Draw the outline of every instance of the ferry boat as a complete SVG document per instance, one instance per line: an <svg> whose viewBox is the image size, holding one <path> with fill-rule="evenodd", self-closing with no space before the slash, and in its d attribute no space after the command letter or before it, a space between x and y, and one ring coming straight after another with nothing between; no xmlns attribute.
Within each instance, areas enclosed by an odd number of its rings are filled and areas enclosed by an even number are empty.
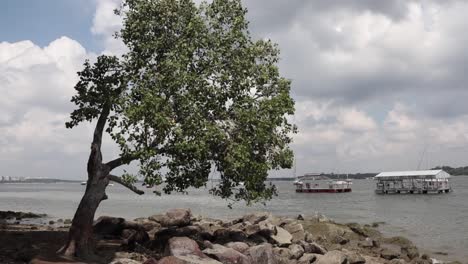
<svg viewBox="0 0 468 264"><path fill-rule="evenodd" d="M298 177L294 183L296 187L296 192L303 193L343 193L352 191L351 184L352 186L352 181L347 179L348 180L332 180L328 179L328 180L323 179L323 176L317 178L314 176L311 177L307 175L301 176L303 177Z"/></svg>

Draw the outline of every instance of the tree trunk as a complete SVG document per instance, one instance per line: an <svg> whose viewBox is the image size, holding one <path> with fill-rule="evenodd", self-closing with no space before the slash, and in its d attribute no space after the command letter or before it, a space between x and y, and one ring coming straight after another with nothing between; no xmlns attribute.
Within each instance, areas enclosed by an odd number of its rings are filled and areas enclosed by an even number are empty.
<svg viewBox="0 0 468 264"><path fill-rule="evenodd" d="M101 163L102 157L99 149L93 144L88 164L88 179L84 196L81 200L73 219L69 232L67 243L57 252L60 254L65 256L91 260L95 258L94 250L95 246L93 235L93 224L95 213L101 201L107 199L107 195L105 193L105 189L109 182L108 173L109 175L109 168Z"/></svg>

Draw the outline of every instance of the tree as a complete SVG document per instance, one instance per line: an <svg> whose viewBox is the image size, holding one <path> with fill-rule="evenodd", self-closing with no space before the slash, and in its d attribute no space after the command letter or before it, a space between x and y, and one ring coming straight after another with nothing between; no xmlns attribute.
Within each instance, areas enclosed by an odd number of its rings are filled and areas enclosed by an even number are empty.
<svg viewBox="0 0 468 264"><path fill-rule="evenodd" d="M252 40L245 17L247 10L241 6L241 0L217 0L197 6L190 0L126 0L116 13L122 16L124 24L118 35L129 49L121 59L111 56L100 56L94 64L85 61L84 69L79 73L80 80L75 87L77 94L71 99L77 106L66 125L71 129L83 121L97 120L87 168L88 180L86 190L73 219L67 244L59 251L63 254L87 258L93 254L92 227L95 212L101 201L107 199L105 189L110 180L119 183L139 194L143 193L133 185L139 177L148 185L159 185L165 178L164 193L183 191L192 186L197 188L205 185L211 172L215 170L220 174L220 183L209 191L213 194L232 201L246 200L248 204L272 198L276 191L274 186L264 184L269 170L292 167L293 154L289 146L291 133L295 132L295 127L288 122L287 116L294 113L294 102L290 96L290 81L280 76L278 66L279 48L269 40ZM104 163L101 151L103 132L108 133L120 148L120 156ZM138 162L138 172L134 175L127 173L119 177L112 174L113 170L132 161ZM245 184L240 188L234 188L241 182Z"/></svg>

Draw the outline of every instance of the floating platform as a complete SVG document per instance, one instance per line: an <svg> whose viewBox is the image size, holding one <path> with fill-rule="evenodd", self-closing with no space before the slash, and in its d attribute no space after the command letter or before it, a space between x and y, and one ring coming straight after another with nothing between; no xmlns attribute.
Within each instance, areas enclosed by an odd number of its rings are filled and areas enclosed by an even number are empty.
<svg viewBox="0 0 468 264"><path fill-rule="evenodd" d="M452 191L449 179L450 179L451 175L442 170L428 170L424 171L410 171L388 172L383 172L373 177L377 181L375 193L380 194L428 194L432 193L435 194L448 193Z"/></svg>
<svg viewBox="0 0 468 264"><path fill-rule="evenodd" d="M300 188L296 189L296 192L301 193L340 193L351 192L352 190L351 188L337 189L322 188L318 189L298 189Z"/></svg>

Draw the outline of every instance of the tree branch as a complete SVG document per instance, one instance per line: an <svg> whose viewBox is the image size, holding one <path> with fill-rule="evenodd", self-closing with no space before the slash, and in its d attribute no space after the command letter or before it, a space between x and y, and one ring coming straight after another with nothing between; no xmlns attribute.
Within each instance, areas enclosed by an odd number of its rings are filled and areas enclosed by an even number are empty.
<svg viewBox="0 0 468 264"><path fill-rule="evenodd" d="M99 148L100 149L101 148L102 138L103 133L106 122L110 112L110 106L109 106L106 104L105 104L100 115L95 128L93 138L93 144L96 144Z"/></svg>
<svg viewBox="0 0 468 264"><path fill-rule="evenodd" d="M138 158L136 157L125 159L121 157L120 157L106 163L105 165L108 166L110 171L111 171L116 168L124 164L128 164L132 161Z"/></svg>
<svg viewBox="0 0 468 264"><path fill-rule="evenodd" d="M123 179L119 177L114 175L109 174L108 176L109 180L120 184L124 186L134 192L140 195L144 194L144 191L140 190L136 187L133 185L127 183L122 180Z"/></svg>

